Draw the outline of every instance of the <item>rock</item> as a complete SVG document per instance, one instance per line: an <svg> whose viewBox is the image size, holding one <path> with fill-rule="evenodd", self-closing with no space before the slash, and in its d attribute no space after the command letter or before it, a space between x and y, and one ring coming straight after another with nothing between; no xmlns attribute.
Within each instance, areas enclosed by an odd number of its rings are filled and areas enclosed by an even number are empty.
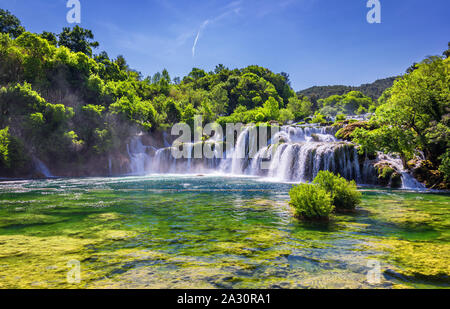
<svg viewBox="0 0 450 309"><path fill-rule="evenodd" d="M372 129L372 125L368 123L370 122L364 121L358 121L360 122L351 123L347 125L338 131L336 135L337 138L342 139L347 141L351 141L351 135L357 128Z"/></svg>
<svg viewBox="0 0 450 309"><path fill-rule="evenodd" d="M401 174L394 172L391 177L390 182L390 187L393 188L401 188L403 183Z"/></svg>
<svg viewBox="0 0 450 309"><path fill-rule="evenodd" d="M419 160L415 159L417 160L412 160L408 162L408 166L412 171L413 176L419 181L425 184L427 188L442 190L450 190L450 183L445 180L443 173L436 168L431 161L425 160Z"/></svg>
<svg viewBox="0 0 450 309"><path fill-rule="evenodd" d="M375 170L378 176L378 178L379 184L385 187L397 188L401 188L402 186L402 176L400 172L393 166L388 162L387 161L383 161L376 164L375 165Z"/></svg>

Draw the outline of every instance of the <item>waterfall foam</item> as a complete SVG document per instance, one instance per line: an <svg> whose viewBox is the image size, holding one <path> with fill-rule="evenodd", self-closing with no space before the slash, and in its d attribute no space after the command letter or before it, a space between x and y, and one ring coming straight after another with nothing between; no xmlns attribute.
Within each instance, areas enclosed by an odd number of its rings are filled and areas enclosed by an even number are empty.
<svg viewBox="0 0 450 309"><path fill-rule="evenodd" d="M416 180L405 168L402 160L399 158L391 155L379 154L378 159L378 160L382 160L388 162L397 172L401 174L402 182L402 189L421 190L426 190L425 186Z"/></svg>
<svg viewBox="0 0 450 309"><path fill-rule="evenodd" d="M197 144L189 143L178 145L183 147L183 157L177 159L171 154L175 149L174 145L159 149L144 145L140 136L135 137L128 146L128 152L130 159L130 170L132 174L138 175L168 173L173 174L212 174L243 175L265 177L285 182L311 182L320 171L327 170L360 184L377 184L377 177L374 166L374 160L360 158L357 148L354 144L339 140L334 136L338 128L330 127L308 126L283 126L274 136L268 136L266 145L258 138L258 128L254 126L247 126L236 136L236 146L222 153L217 150L222 147L225 141L216 139ZM424 188L404 169L401 162L391 159L402 174L403 188ZM195 146L210 147L213 151L213 158L193 158Z"/></svg>

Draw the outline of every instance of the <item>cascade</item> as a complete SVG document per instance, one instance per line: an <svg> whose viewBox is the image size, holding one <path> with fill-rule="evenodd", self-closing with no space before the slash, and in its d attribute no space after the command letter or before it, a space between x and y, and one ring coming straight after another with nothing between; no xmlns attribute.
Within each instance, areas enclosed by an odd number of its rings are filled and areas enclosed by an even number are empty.
<svg viewBox="0 0 450 309"><path fill-rule="evenodd" d="M378 157L378 161L385 161L389 163L397 172L401 174L402 182L402 189L422 190L426 189L424 185L417 181L405 168L403 163L401 159L397 157L391 155L379 154Z"/></svg>
<svg viewBox="0 0 450 309"><path fill-rule="evenodd" d="M33 159L36 171L41 174L47 178L51 178L54 177L50 171L47 167L43 162L36 158Z"/></svg>
<svg viewBox="0 0 450 309"><path fill-rule="evenodd" d="M130 144L127 144L127 150L130 160L130 166L129 168L132 175L144 175L148 172L148 167L151 162L152 157L150 155L151 150L157 150L151 146L145 146L142 142L141 136L136 136L131 140Z"/></svg>
<svg viewBox="0 0 450 309"><path fill-rule="evenodd" d="M192 143L182 144L185 153L182 158L176 159L172 154L174 146L168 146L166 136L164 136L165 147L160 149L144 145L140 135L133 138L127 148L130 160L130 170L132 174L139 175L164 173L177 174L210 174L243 175L265 177L284 182L311 182L320 171L326 170L342 176L349 180L354 180L359 184L377 184L377 177L374 167L374 161L366 158L362 161L354 144L339 140L334 136L338 128L332 127L306 126L282 126L279 132L268 138L267 146L258 149L258 134L256 126L247 126L238 134L234 148L222 154L218 152L218 144L225 141L216 139L206 142L213 146L214 158L194 158L194 147L199 146L204 146L203 142L199 145ZM383 159L389 159L402 175L404 188L424 188L403 167L401 160L383 157Z"/></svg>

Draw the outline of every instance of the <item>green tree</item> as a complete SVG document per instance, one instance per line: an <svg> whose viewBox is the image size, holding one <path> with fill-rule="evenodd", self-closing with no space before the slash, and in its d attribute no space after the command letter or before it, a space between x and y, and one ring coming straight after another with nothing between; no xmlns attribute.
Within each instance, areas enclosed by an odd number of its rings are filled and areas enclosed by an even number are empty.
<svg viewBox="0 0 450 309"><path fill-rule="evenodd" d="M280 112L279 120L282 124L286 124L290 122L291 121L293 121L295 117L294 116L292 112L288 109L281 109Z"/></svg>
<svg viewBox="0 0 450 309"><path fill-rule="evenodd" d="M264 109L264 113L266 116L268 120L278 120L280 116L280 113L279 104L273 97L269 97L269 99L265 102L263 107Z"/></svg>
<svg viewBox="0 0 450 309"><path fill-rule="evenodd" d="M376 115L371 120L376 130L357 129L353 134L355 141L363 145L362 149L371 151L378 149L387 152L399 153L405 160L410 159L420 150L424 152L427 159L439 166L442 160L440 158L448 148L450 118L448 114L450 107L450 58L444 59L440 57L430 57L417 65L417 69L397 80L389 91L385 104L381 105L376 111Z"/></svg>
<svg viewBox="0 0 450 309"><path fill-rule="evenodd" d="M58 35L59 41L59 46L64 46L68 48L74 52L81 52L91 57L92 55L92 48L97 48L100 44L96 41L94 41L94 36L91 30L86 29L82 28L77 25L71 29L71 28L67 27L63 28L63 31Z"/></svg>
<svg viewBox="0 0 450 309"><path fill-rule="evenodd" d="M19 19L8 11L9 10L4 10L0 8L0 32L9 34L12 38L16 38L22 34L25 30L21 25L21 23Z"/></svg>
<svg viewBox="0 0 450 309"><path fill-rule="evenodd" d="M223 87L226 86L222 83L217 85L211 90L210 96L212 101L212 109L215 114L219 116L225 114L227 110L229 101L228 94L227 90Z"/></svg>
<svg viewBox="0 0 450 309"><path fill-rule="evenodd" d="M444 51L443 55L447 58L449 58L450 56L450 41L448 44L448 49L445 51Z"/></svg>
<svg viewBox="0 0 450 309"><path fill-rule="evenodd" d="M56 46L57 46L58 42L57 35L51 32L44 31L41 35L40 33L40 37L48 41L51 45Z"/></svg>

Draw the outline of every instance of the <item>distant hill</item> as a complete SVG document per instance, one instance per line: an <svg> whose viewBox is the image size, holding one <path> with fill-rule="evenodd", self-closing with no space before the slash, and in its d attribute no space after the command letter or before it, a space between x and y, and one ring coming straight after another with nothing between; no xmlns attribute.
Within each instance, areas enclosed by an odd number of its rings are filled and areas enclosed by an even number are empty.
<svg viewBox="0 0 450 309"><path fill-rule="evenodd" d="M323 99L328 97L332 95L342 95L347 93L351 91L359 91L375 100L379 98L385 90L393 85L393 82L399 77L388 77L390 78L381 79L374 82L370 84L364 84L358 87L352 86L337 85L331 86L315 86L298 92L299 95L304 95L308 97L314 97L317 99Z"/></svg>

